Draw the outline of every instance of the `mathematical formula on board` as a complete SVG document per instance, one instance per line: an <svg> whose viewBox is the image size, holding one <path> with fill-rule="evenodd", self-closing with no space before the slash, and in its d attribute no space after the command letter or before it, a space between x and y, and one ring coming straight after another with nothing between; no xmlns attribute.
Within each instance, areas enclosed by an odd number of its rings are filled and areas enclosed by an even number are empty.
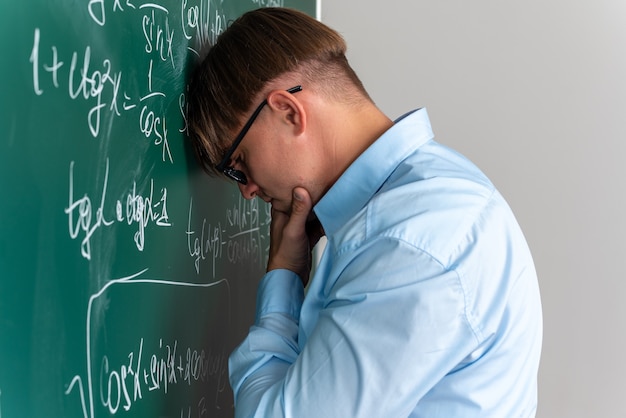
<svg viewBox="0 0 626 418"><path fill-rule="evenodd" d="M75 155L63 162L63 204L55 209L64 219L63 232L71 241L76 259L97 271L97 255L106 250L103 237L110 236L138 253L163 245L156 237L165 232L173 241L166 244L184 250L184 260L178 260L195 277L177 277L175 281L150 278L150 265L133 266L134 274L122 278L108 277L98 281L98 289L88 289L84 328L84 364L71 371L60 392L76 406L76 413L86 418L135 413L156 396L166 396L186 388L196 394L199 385L211 384L211 391L177 407L181 418L211 416L211 410L224 402L224 392L228 386L227 368L228 350L220 340L221 336L204 329L212 325L202 321L185 325L198 334L207 333L201 344L180 334L147 332L139 317L134 318L136 307L121 297L125 291L161 295L177 292L183 301L199 297L224 304L219 320L228 325L230 321L233 279L220 273L220 265L263 267L267 257L270 207L257 199L248 202L233 189L238 198L220 203L217 215L205 216L206 200L212 200L208 189L201 197L185 195L181 210L180 193L155 171L138 170L120 173L120 156L101 144L113 141L136 144L153 152L163 167L184 165L188 156L181 154L179 143L187 132L185 77L187 57L200 55L201 46L213 43L229 22L219 0L142 1L130 0L90 0L79 5L81 16L96 29L118 25L121 18L134 39L123 46L134 49L132 67L115 54L109 55L98 40L75 37L69 42L43 24L32 26L25 61L29 67L28 85L34 104L50 95L77 106L73 121L84 134L71 141L91 141L98 161ZM133 313L128 320L105 324L103 312ZM284 5L282 0L248 0L249 8ZM116 124L132 127L119 138L110 135ZM117 328L130 329L131 337L116 339ZM3 393L0 387L0 418L3 414ZM178 80L180 86L172 87L171 80ZM154 315L158 316L160 307L154 305ZM108 347L98 343L107 340Z"/></svg>
<svg viewBox="0 0 626 418"><path fill-rule="evenodd" d="M86 374L76 374L67 385L65 395L78 397L84 417L93 418L101 411L111 415L133 411L140 403L153 401L155 396L165 396L182 386L194 391L196 385L212 381L215 393L200 391L203 395L194 400L194 405L180 406L180 415L207 416L212 404L218 405L228 383L227 368L227 353L220 344L208 347L189 346L175 338L143 337L139 330L136 339L129 342L119 341L115 342L122 354L116 357L93 346L92 341L97 340L97 333L106 333L107 326L120 327L116 322L111 325L97 324L95 317L101 308L98 304L107 304L107 311L124 309L132 312L114 291L124 287L139 286L144 293L155 287L165 288L164 293L173 288L190 298L202 296L209 298L213 295L217 298L229 300L229 282L224 279L212 283L202 284L143 279L147 269L128 277L109 281L100 291L90 297L86 318ZM200 320L195 323L197 333L211 333L210 329L203 329L207 322ZM133 323L133 316L123 321ZM228 323L229 318L220 318Z"/></svg>
<svg viewBox="0 0 626 418"><path fill-rule="evenodd" d="M96 24L104 26L107 20L106 6L112 4L112 12L122 13L129 10L144 10L136 29L145 40L141 53L147 57L148 67L143 80L136 87L137 79L126 79L124 70L109 57L92 63L92 48L90 44L73 51L62 51L51 41L45 42L48 37L53 38L54 34L42 34L40 27L34 29L33 45L30 57L32 68L33 89L36 95L44 95L48 89L66 90L68 99L85 101L90 107L83 119L93 137L101 135L101 127L104 114L112 118L125 116L136 118L137 134L161 149L163 161L174 162L169 141L167 119L163 111L163 104L171 100L160 87L155 85L153 76L156 66L167 66L172 77L180 76L183 70L184 60L174 54L175 37L182 37L186 40L194 39L198 45L212 43L225 26L225 16L210 7L211 2L203 2L198 6L188 6L187 1L181 2L181 21L177 24L171 23L168 9L155 3L134 4L129 1L123 5L119 2L90 1L88 5L89 13ZM180 107L181 115L184 119L184 91L176 99ZM186 51L198 53L193 47L188 46Z"/></svg>
<svg viewBox="0 0 626 418"><path fill-rule="evenodd" d="M138 251L143 251L146 244L146 229L150 227L157 228L168 228L173 225L168 210L168 192L165 187L155 190L154 180L150 178L149 187L145 192L138 191L136 181L131 185L123 198L115 200L108 197L109 159L105 164L103 180L99 190L92 197L89 192L80 193L74 189L74 160L70 164L69 171L68 204L64 209L68 222L68 233L72 239L80 241L80 255L90 261L92 253L92 238L94 234L117 223L126 224L135 228L132 238ZM187 248L196 272L199 274L203 264L209 264L214 279L216 263L226 259L230 264L261 263L268 248L262 243L266 238L271 215L268 205L260 206L258 199L248 201L239 196L237 201L225 209L222 217L211 221L204 217L197 216L193 211L193 198L190 198L188 215L185 220L187 227L181 240Z"/></svg>

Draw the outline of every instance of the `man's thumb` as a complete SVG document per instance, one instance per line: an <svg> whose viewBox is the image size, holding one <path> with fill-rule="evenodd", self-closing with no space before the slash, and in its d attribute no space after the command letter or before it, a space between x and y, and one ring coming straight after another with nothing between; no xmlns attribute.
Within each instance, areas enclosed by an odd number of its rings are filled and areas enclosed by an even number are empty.
<svg viewBox="0 0 626 418"><path fill-rule="evenodd" d="M297 187L293 189L292 209L290 217L295 217L299 218L303 217L302 221L305 222L312 208L311 205L311 199L309 194L307 190L301 187Z"/></svg>

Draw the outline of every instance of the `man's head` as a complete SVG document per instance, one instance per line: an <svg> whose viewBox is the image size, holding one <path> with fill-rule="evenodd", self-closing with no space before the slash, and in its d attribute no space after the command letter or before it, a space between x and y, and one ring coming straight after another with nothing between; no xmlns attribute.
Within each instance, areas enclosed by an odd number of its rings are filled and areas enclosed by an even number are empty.
<svg viewBox="0 0 626 418"><path fill-rule="evenodd" d="M285 160L290 151L309 152L306 148L287 149L276 144L272 149L269 143L291 134L300 135L307 129L311 140L311 121L319 122L322 117L314 118L311 106L327 107L328 102L357 107L370 100L357 76L347 62L345 41L338 33L304 13L284 8L262 8L247 13L233 22L210 49L192 77L188 99L188 118L190 135L203 168L210 174L223 174L226 168L239 164L241 150L247 151L256 145L254 159L267 157L267 165L273 168L284 163L287 170L294 161L280 161L281 154L285 152ZM232 178L251 177L260 184L260 169L251 176L251 161L247 161L246 170L237 168ZM294 178L290 184L275 175L264 180L266 186L289 187L301 184ZM251 192L269 201L275 197L269 191L255 191ZM280 117L283 109L283 119L297 124L281 130ZM246 127L250 129L233 149L234 140ZM220 167L216 167L229 151L233 152ZM274 118L272 127L266 121L270 117ZM309 158L311 153L300 157ZM244 128L249 120L254 121Z"/></svg>

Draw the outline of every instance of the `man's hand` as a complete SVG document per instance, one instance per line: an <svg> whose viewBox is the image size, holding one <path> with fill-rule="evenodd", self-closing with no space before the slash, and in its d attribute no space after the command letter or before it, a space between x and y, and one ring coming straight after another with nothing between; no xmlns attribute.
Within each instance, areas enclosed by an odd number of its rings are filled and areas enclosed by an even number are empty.
<svg viewBox="0 0 626 418"><path fill-rule="evenodd" d="M291 213L289 214L272 209L272 214L270 250L267 271L278 269L287 269L296 273L300 278L305 286L309 279L312 261L312 249L323 235L322 228L317 219L310 221L312 206L311 198L306 189L298 187L293 190Z"/></svg>

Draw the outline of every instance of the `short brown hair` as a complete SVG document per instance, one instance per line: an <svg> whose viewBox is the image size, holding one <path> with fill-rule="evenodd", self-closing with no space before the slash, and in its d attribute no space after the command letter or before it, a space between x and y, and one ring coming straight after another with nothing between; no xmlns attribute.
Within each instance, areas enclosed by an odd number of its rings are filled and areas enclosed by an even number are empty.
<svg viewBox="0 0 626 418"><path fill-rule="evenodd" d="M232 23L218 38L194 72L189 87L187 112L189 132L196 154L205 170L210 174L215 173L215 164L230 145L232 132L239 126L241 117L253 106L252 102L272 80L288 73L297 73L297 83L308 89L315 88L332 97L343 100L369 98L362 84L348 63L346 57L346 44L343 38L334 30L302 12L286 8L261 8L246 13Z"/></svg>

